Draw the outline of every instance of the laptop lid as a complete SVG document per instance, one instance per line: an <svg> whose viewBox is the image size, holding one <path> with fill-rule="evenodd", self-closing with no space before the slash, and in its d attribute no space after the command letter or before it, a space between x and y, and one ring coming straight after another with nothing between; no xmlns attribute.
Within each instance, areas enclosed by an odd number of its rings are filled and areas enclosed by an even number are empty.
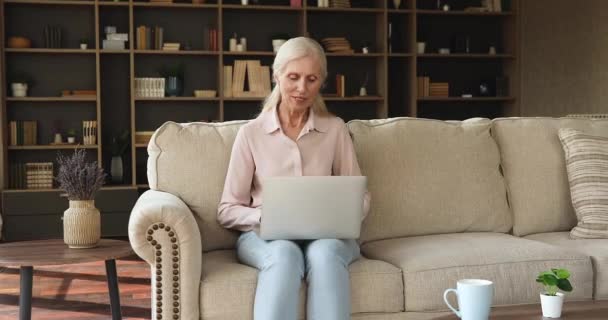
<svg viewBox="0 0 608 320"><path fill-rule="evenodd" d="M359 237L362 217L363 217L363 200L367 182L367 177L361 176L302 176L298 177L276 177L264 179L263 201L260 236L264 240L287 239L321 239L325 238L344 239L355 239Z"/></svg>

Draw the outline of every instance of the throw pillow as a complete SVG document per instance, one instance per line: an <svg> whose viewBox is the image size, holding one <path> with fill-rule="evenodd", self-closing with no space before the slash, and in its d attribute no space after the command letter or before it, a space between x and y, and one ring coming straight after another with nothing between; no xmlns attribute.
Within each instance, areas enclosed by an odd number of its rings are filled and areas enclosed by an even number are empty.
<svg viewBox="0 0 608 320"><path fill-rule="evenodd" d="M563 128L559 130L559 135L565 154L566 166L570 188L572 201L578 220L578 225L572 229L570 234L572 238L608 238L608 137L593 136L574 129Z"/></svg>

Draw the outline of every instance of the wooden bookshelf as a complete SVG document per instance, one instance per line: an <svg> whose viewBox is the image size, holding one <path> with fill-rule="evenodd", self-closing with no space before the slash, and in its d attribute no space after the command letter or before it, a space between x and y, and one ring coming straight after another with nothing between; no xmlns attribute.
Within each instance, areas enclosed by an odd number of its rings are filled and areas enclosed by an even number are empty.
<svg viewBox="0 0 608 320"><path fill-rule="evenodd" d="M125 185L147 189L145 178L146 144L135 144L136 131L152 131L165 121L225 121L251 118L258 113L263 98L238 98L223 96L223 65L233 65L235 60L260 60L263 66L271 66L274 55L270 39L280 30L292 37L307 35L319 40L325 37L345 36L356 53L327 53L329 77L322 92L329 109L345 119L403 116L459 119L471 112L458 113L472 106L487 104L474 116L519 115L517 20L520 0L512 0L509 12L468 12L457 8L447 12L427 7L435 1L421 0L403 0L399 9L393 8L392 1L371 0L366 8L319 8L313 0L303 0L302 7L291 7L288 0L284 5L242 5L237 0L221 0L200 4L186 2L170 3L154 3L142 1L3 0L0 4L1 66L30 68L40 76L29 97L15 98L7 91L2 98L3 132L11 120L29 120L35 112L45 118L66 116L71 127L82 120L97 120L99 145L90 146L91 155L109 172L111 155L111 137L124 130L130 131L130 149L124 156ZM186 67L183 95L177 97L143 98L135 96L135 77L158 77L158 68L183 62ZM484 70L495 70L497 76L509 76L509 97L484 97L460 98L461 91L472 87L481 80ZM164 27L164 42L188 43L190 50L169 51L137 48L136 29L141 25ZM57 146L8 146L4 138L2 170L8 175L8 162L30 157L53 160ZM475 51L443 55L435 50L452 42L445 30L456 32L469 30L472 20L481 27L470 35L476 42ZM62 27L74 32L65 39L64 48L42 48L41 27L51 22L51 17L62 18ZM435 81L450 83L450 98L417 97L416 76L428 75ZM104 28L109 25L116 26L119 33L128 33L129 40L125 48L118 50L103 49ZM34 40L34 48L6 48L6 38L21 32ZM52 96L60 89L96 89L97 96L68 98ZM247 52L228 52L227 41L234 32L247 38ZM206 27L218 29L218 50L212 52L203 40ZM335 77L337 73L345 74L347 97L335 97ZM215 89L218 96L210 98L193 97L193 89ZM365 73L369 75L368 96L356 96ZM52 65L62 64L66 72L53 83L44 73L60 73ZM498 53L489 55L484 46L493 39L499 39ZM40 120L41 138L48 141L49 120ZM87 34L89 49L78 49L78 36ZM416 41L427 41L427 52L420 54L416 53ZM2 69L2 87L8 89L8 70ZM34 18L27 21L14 20L26 11ZM361 48L366 42L371 52L363 55ZM393 27L390 46L388 40L388 23ZM71 20L73 9L80 13L75 21ZM43 111L31 111L42 106L51 108Z"/></svg>

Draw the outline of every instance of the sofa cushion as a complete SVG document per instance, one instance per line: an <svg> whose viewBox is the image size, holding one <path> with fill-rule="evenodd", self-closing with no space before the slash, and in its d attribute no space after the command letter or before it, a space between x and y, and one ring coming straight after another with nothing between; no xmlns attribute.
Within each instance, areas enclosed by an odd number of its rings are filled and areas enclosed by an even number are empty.
<svg viewBox="0 0 608 320"><path fill-rule="evenodd" d="M511 217L506 198L506 188L499 169L500 155L496 144L490 134L490 121L486 119L472 119L460 122L448 122L426 119L397 118L378 120L357 120L349 122L359 163L364 175L368 176L368 187L372 196L370 213L364 222L361 237L362 242L398 237L475 231L498 232L508 232L512 226Z"/></svg>
<svg viewBox="0 0 608 320"><path fill-rule="evenodd" d="M502 118L493 120L493 133L498 143L501 153L503 170L509 191L509 200L514 216L513 234L520 236L536 233L564 231L571 230L576 224L577 220L572 206L563 149L558 137L558 129L563 128L571 128L595 135L608 136L608 120L593 119L549 118Z"/></svg>
<svg viewBox="0 0 608 320"><path fill-rule="evenodd" d="M253 319L253 308L257 278L257 269L238 263L235 250L219 250L206 253L203 255L201 288L200 292L201 318L205 320ZM352 313L373 312L399 312L404 310L403 301L403 284L401 270L385 262L362 258L350 264L351 293ZM304 281L300 293L300 306L299 319L305 319L305 307L306 285Z"/></svg>
<svg viewBox="0 0 608 320"><path fill-rule="evenodd" d="M575 286L574 290L567 295L567 299L591 299L593 287L593 272L590 258L586 255L565 250L539 242L524 239L501 233L463 233L453 234L423 236L377 241L365 244L361 249L368 258L383 260L401 268L403 272L405 293L405 311L437 311L446 309L443 299L444 290L454 287L459 279L472 278L488 279L494 282L495 288L494 305L500 305L530 303L538 303L539 293L542 289L534 280L540 271L558 267L568 268L572 274L571 279Z"/></svg>
<svg viewBox="0 0 608 320"><path fill-rule="evenodd" d="M603 137L588 135L576 130L563 128L558 131L564 150L572 200L579 224L571 232L572 238L601 238L608 239L608 137Z"/></svg>
<svg viewBox="0 0 608 320"><path fill-rule="evenodd" d="M237 233L225 229L217 223L217 208L221 195L231 152L232 145L239 129L247 121L235 121L220 123L196 123L180 124L173 122L167 122L157 129L148 145L148 152L149 156L147 166L148 180L151 189L168 192L181 198L195 214L201 233L203 251L233 248L236 241Z"/></svg>
<svg viewBox="0 0 608 320"><path fill-rule="evenodd" d="M595 274L594 299L608 299L608 239L571 239L568 232L556 232L554 233L544 233L531 235L524 237L527 239L539 241L565 249L578 251L591 257Z"/></svg>

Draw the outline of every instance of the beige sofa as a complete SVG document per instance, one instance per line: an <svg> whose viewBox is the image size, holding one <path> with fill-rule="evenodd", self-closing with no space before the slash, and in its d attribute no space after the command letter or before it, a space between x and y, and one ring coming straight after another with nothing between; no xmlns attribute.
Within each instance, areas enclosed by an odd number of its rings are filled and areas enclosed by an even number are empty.
<svg viewBox="0 0 608 320"><path fill-rule="evenodd" d="M462 278L485 278L495 282L494 305L538 303L541 288L534 280L539 271L555 267L571 269L574 291L566 295L570 300L608 299L608 240L570 240L568 232L577 222L571 203L562 149L556 131L562 127L574 127L590 133L608 136L608 120L532 118L478 119L456 122L404 118L349 122L362 172L368 176L373 208L364 223L361 237L363 258L350 265L353 319L429 319L446 314L441 293ZM165 124L157 130L149 145L148 177L151 189L143 194L133 210L129 225L130 240L135 251L151 265L153 296L153 319L252 319L257 270L238 263L233 249L238 233L223 229L216 223L216 213L233 141L239 128L244 121L219 123ZM301 293L301 319L305 318L305 284Z"/></svg>

